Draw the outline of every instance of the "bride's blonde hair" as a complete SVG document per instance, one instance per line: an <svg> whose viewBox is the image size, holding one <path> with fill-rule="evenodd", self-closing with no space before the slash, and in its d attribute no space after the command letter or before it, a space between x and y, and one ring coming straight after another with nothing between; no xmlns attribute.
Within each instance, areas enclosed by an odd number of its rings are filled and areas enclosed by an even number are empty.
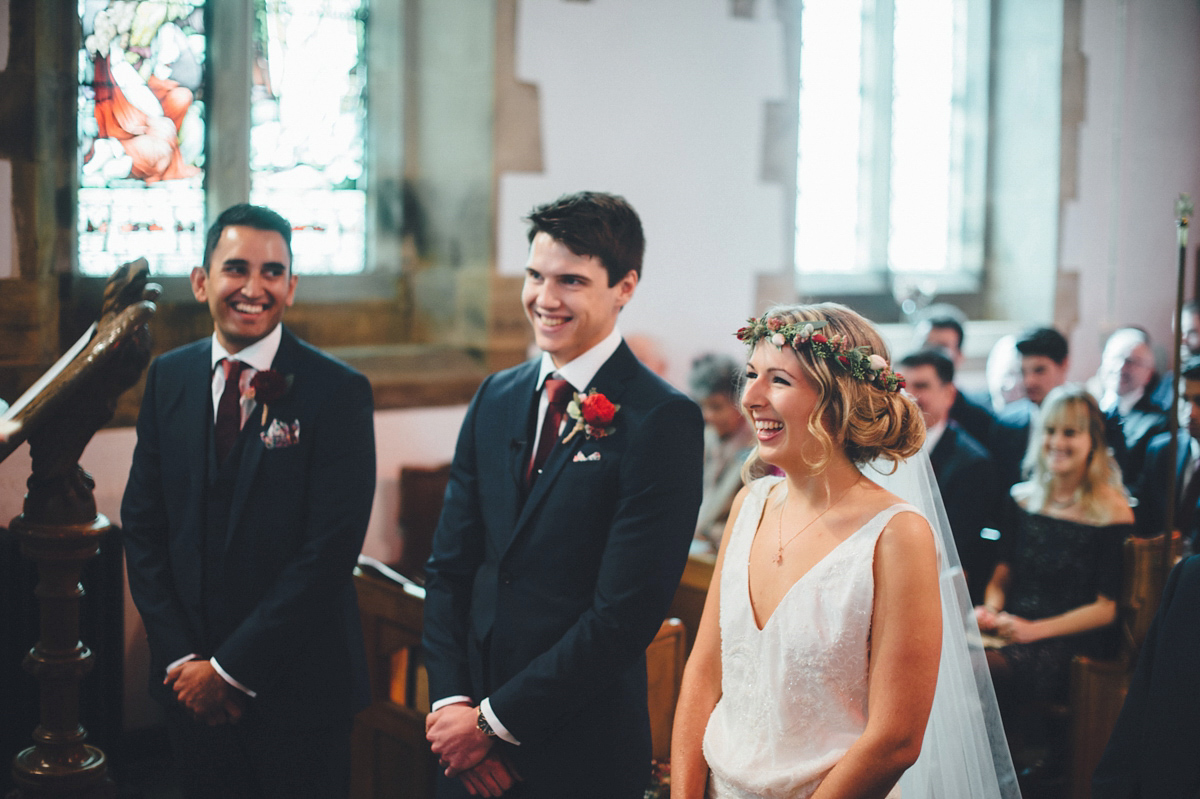
<svg viewBox="0 0 1200 799"><path fill-rule="evenodd" d="M839 446L856 466L880 459L897 463L915 454L923 444L926 432L922 414L910 397L898 391L887 391L874 382L857 378L843 368L832 368L826 359L814 356L810 347L787 348L798 360L804 373L818 389L818 399L806 424L814 450L803 454L811 474L818 474L829 465L835 446ZM784 325L825 320L827 324L820 332L828 337L843 335L851 348L865 345L872 353L890 361L886 344L872 325L852 309L838 303L774 306L763 316L763 320L777 319ZM769 467L759 458L757 447L743 468L743 478L747 480L767 473Z"/></svg>

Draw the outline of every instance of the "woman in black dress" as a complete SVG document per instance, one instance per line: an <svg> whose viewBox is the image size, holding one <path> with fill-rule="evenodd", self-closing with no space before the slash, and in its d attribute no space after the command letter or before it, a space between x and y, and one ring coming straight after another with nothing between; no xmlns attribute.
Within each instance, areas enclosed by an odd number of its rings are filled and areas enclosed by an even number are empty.
<svg viewBox="0 0 1200 799"><path fill-rule="evenodd" d="M1106 642L1112 640L1120 586L1122 541L1132 533L1134 517L1121 484L1121 475L1105 444L1104 418L1094 398L1080 386L1066 385L1053 390L1043 401L1023 465L1028 480L1012 487L1011 523L1005 526L1001 557L985 592L985 603L975 609L981 631L995 637L1002 645L987 652L1003 714L1007 700L1061 702L1067 698L1070 661L1077 654L1105 654Z"/></svg>

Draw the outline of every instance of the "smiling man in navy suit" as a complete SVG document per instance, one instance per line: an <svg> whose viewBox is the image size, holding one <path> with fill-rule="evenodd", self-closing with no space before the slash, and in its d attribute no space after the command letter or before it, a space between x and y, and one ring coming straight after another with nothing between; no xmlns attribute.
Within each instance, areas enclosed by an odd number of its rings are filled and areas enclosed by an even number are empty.
<svg viewBox="0 0 1200 799"><path fill-rule="evenodd" d="M145 624L151 653L151 692L164 706L181 787L186 797L336 797L348 794L352 715L368 703L365 663L352 571L365 534L373 496L375 460L371 387L363 376L293 337L280 322L295 293L289 222L267 208L239 204L221 214L208 233L203 266L192 270L191 282L196 300L207 304L214 323L214 335L161 356L150 367L137 427L138 439L121 511L131 593Z"/></svg>
<svg viewBox="0 0 1200 799"><path fill-rule="evenodd" d="M617 330L617 318L639 284L644 243L640 219L623 197L582 191L536 208L530 215L530 247L522 299L541 357L489 377L478 390L462 426L427 573L424 648L433 705L426 734L445 767L439 797L467 795L639 799L649 782L651 749L644 650L658 631L681 576L701 500L702 420L697 405L639 364Z"/></svg>

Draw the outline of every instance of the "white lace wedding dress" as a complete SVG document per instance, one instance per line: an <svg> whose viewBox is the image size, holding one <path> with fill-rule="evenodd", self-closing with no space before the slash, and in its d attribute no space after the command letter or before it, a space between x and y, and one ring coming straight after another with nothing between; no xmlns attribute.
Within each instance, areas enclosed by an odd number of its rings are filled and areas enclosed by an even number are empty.
<svg viewBox="0 0 1200 799"><path fill-rule="evenodd" d="M753 483L732 531L722 570L720 616L722 659L722 696L710 717L702 747L711 771L709 795L717 799L756 799L760 797L808 797L862 733L867 719L868 642L872 617L874 548L881 531L897 512L916 509L902 503L884 510L839 544L791 587L760 631L749 599L748 570L750 548L769 490L783 478L764 478Z"/></svg>

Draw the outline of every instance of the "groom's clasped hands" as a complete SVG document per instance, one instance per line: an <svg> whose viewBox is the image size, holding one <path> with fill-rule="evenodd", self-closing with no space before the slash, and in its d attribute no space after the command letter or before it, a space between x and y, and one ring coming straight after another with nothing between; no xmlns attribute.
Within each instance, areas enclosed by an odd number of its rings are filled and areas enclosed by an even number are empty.
<svg viewBox="0 0 1200 799"><path fill-rule="evenodd" d="M426 736L447 777L458 777L473 796L498 797L510 788L521 777L493 748L494 740L479 729L477 723L479 710L467 703L455 703L440 708L426 716Z"/></svg>

